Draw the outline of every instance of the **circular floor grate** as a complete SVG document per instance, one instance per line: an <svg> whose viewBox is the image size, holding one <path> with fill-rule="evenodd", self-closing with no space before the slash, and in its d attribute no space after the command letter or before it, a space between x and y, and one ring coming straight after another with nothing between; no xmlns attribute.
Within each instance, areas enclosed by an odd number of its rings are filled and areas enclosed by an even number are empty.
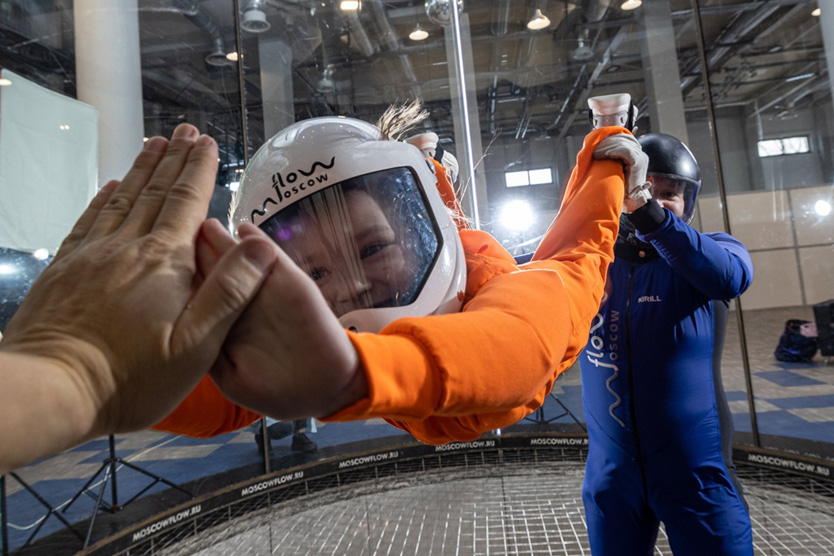
<svg viewBox="0 0 834 556"><path fill-rule="evenodd" d="M248 514L167 547L156 546L155 554L174 556L211 556L332 555L336 556L421 555L590 555L580 493L584 467L580 462L490 467L467 470L445 470L427 474L395 477L331 489ZM829 533L834 527L834 487L828 484L744 466L739 471L752 514L755 555L834 555L834 541ZM655 554L672 555L665 535L661 529Z"/></svg>

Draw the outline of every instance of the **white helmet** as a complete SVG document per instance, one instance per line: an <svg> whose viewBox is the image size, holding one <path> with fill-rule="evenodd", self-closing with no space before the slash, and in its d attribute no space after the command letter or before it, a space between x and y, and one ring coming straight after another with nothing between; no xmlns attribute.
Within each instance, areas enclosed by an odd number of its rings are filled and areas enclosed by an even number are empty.
<svg viewBox="0 0 834 556"><path fill-rule="evenodd" d="M376 332L400 317L456 312L460 307L466 280L465 259L457 230L437 190L433 165L413 146L403 142L381 139L380 129L366 122L341 117L319 117L295 123L274 136L256 152L241 180L230 220L234 231L243 222L252 222L271 236L297 264L314 279L343 326L357 331Z"/></svg>

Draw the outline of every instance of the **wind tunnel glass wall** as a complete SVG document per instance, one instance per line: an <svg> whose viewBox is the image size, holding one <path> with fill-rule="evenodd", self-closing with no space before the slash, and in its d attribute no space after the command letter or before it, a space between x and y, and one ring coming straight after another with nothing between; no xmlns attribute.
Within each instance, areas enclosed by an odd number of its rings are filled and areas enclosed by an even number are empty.
<svg viewBox="0 0 834 556"><path fill-rule="evenodd" d="M732 306L722 358L723 383L739 443L830 456L818 443L830 442L831 387L820 350L810 362L782 362L773 357L787 318L812 319L812 306L834 296L826 278L830 274L831 218L825 211L831 195L831 94L827 82L824 24L812 1L761 5L755 3L671 1L614 3L467 2L459 16L460 28L448 12L442 21L432 9L444 2L363 2L358 11L342 11L336 6L263 8L268 26L242 27L246 73L248 148L251 152L282 126L307 117L340 114L373 121L392 103L418 97L432 114L421 130L437 132L441 145L460 159L464 209L478 212L480 227L494 234L514 256L530 255L557 212L563 187L589 127L585 103L591 96L628 92L638 109L637 134L660 132L674 135L689 145L700 165L702 184L692 225L702 232L730 232L749 247L756 270L753 286ZM558 379L553 393L582 421L579 373L574 369ZM539 29L530 22L538 7L550 22ZM416 40L408 35L418 26L429 35ZM544 169L551 178L539 182L530 178ZM571 414L561 421L572 426Z"/></svg>
<svg viewBox="0 0 834 556"><path fill-rule="evenodd" d="M701 202L702 224L714 228L723 212L727 216L731 233L744 242L751 253L756 272L754 282L741 299L744 340L750 372L759 443L764 447L832 458L834 403L830 365L830 317L817 323L814 307L822 314L829 314L834 291L830 277L834 266L834 217L830 214L834 193L832 88L830 77L834 54L834 6L825 2L750 5L716 2L701 7L707 66L701 71L708 76L726 203L717 195L704 195ZM785 327L788 320L819 324L819 338L803 336L801 330ZM740 414L749 410L741 396L728 391L732 408ZM756 437L746 434L749 423L736 422L740 438L753 443ZM778 360L775 353L783 335Z"/></svg>
<svg viewBox="0 0 834 556"><path fill-rule="evenodd" d="M834 9L817 13L816 2L730 2L678 0L627 2L466 1L456 18L445 0L363 0L356 11L340 10L340 2L295 0L136 0L134 4L92 0L0 3L0 29L9 45L0 49L0 67L11 85L0 86L0 327L4 327L97 185L122 175L147 136L167 135L184 120L218 140L221 166L208 216L227 223L230 202L246 163L265 141L291 123L317 116L342 115L374 122L390 104L420 98L431 117L415 132L435 131L443 148L458 159L463 209L518 258L532 253L560 207L562 192L589 128L586 100L596 95L629 92L638 111L637 134L663 131L688 143L700 165L702 186L692 226L704 232L725 231L740 239L751 252L756 272L752 287L732 306L721 367L737 443L834 459L834 384L826 350L817 349L807 361L779 361L773 356L788 319L816 320L813 307L832 299L834 171L834 113L829 75L834 53ZM142 469L118 463L119 503L163 500L169 508L199 494L266 472L257 424L205 439L149 430L114 438L115 456ZM103 474L94 476L110 453L105 437L19 470L18 477L74 522L94 516L94 500L79 491L112 496ZM271 471L323 456L354 452L362 443L402 434L379 419L352 423L266 423ZM10 546L14 548L63 528L16 478L6 477ZM560 415L549 426L574 432L584 423L579 368L572 368L558 379L541 415L519 423L519 428ZM299 426L315 445L292 445ZM97 34L110 32L108 48L94 48ZM530 25L537 8L549 20Z"/></svg>

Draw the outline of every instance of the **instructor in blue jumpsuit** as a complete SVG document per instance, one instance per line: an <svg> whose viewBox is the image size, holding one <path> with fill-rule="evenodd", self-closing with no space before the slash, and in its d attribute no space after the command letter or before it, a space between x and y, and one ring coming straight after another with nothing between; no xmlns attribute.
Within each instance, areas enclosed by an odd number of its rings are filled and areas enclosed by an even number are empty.
<svg viewBox="0 0 834 556"><path fill-rule="evenodd" d="M584 405L590 444L583 491L583 500L593 556L652 555L659 525L663 521L674 556L753 555L750 517L731 461L732 423L719 372L730 300L744 292L754 278L750 255L741 243L726 233L699 233L689 226L700 181L697 163L688 148L673 136L649 133L638 140L648 159L647 186L652 198L627 199L601 310L592 324L589 341L580 359Z"/></svg>

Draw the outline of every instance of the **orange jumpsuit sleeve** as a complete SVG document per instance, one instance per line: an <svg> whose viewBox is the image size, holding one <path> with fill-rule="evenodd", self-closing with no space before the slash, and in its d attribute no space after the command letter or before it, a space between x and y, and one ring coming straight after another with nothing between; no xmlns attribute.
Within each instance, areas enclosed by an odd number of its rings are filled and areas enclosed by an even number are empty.
<svg viewBox="0 0 834 556"><path fill-rule="evenodd" d="M166 417L150 429L199 438L207 438L234 431L251 424L262 416L243 408L226 399L210 378L206 375L188 396Z"/></svg>
<svg viewBox="0 0 834 556"><path fill-rule="evenodd" d="M601 299L608 265L613 259L613 249L624 192L624 178L621 164L608 160L593 161L593 150L606 135L626 131L621 128L605 128L589 133L567 186L562 207L531 262L519 269L510 255L492 237L483 232L462 229L460 233L467 259L467 291L461 313L395 320L378 334L349 334L367 374L369 397L324 419L328 421L346 421L380 416L424 442L436 444L457 440L471 440L488 430L509 426L541 405L557 376L571 365L586 343L590 323Z"/></svg>

